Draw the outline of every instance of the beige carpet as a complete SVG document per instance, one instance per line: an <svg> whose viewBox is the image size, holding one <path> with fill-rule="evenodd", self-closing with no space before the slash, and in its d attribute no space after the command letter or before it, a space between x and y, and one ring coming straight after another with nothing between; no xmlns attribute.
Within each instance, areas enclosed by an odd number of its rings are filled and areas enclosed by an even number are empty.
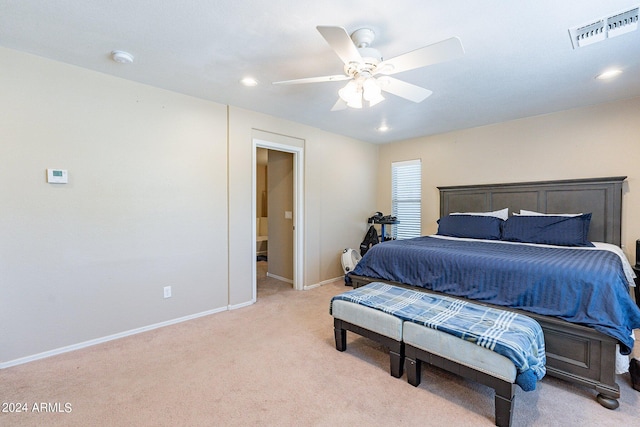
<svg viewBox="0 0 640 427"><path fill-rule="evenodd" d="M384 349L373 342L349 333L347 352L335 351L331 316L328 311L330 297L348 289L340 282L305 291L293 291L290 286L269 278L260 285L256 304L246 308L217 314L0 371L0 394L3 404L22 402L28 405L28 413L0 413L0 426L390 426L490 426L494 424L493 391L488 388L432 368L424 367L422 384L416 389L406 382L406 375L397 380L388 374L389 361ZM547 376L535 391L526 393L517 388L514 426L632 426L640 423L640 394L631 388L628 373L618 377L622 395L619 408L611 412L595 402L595 392ZM33 405L41 403L54 412L32 412Z"/></svg>

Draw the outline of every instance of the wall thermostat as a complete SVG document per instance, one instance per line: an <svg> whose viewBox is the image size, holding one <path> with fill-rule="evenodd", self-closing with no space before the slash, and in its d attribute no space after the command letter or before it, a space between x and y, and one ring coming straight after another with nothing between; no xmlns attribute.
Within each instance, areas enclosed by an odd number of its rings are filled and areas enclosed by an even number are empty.
<svg viewBox="0 0 640 427"><path fill-rule="evenodd" d="M47 169L47 183L59 183L64 184L68 183L68 175L67 170L59 169Z"/></svg>

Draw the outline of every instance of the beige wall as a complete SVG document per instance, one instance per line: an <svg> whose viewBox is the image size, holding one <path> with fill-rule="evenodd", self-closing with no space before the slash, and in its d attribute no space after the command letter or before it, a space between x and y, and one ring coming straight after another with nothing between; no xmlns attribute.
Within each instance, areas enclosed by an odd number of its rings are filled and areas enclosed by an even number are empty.
<svg viewBox="0 0 640 427"><path fill-rule="evenodd" d="M255 264L252 178L253 156L252 133L257 129L298 138L304 143L305 286L311 286L342 275L338 254L344 247L356 245L364 232L364 220L375 208L375 171L369 166L377 161L377 146L261 114L197 99L14 51L0 48L0 160L0 195L2 202L0 217L0 367L63 350L183 318L238 307L252 303L252 268ZM46 184L45 168L68 168L70 183L61 185ZM356 178L359 184L355 192L340 190ZM172 286L173 298L163 299L163 286Z"/></svg>
<svg viewBox="0 0 640 427"><path fill-rule="evenodd" d="M0 141L0 197L2 201L0 216L0 363L19 358L226 306L228 301L227 276L227 236L223 229L227 222L226 149L226 110L224 106L0 48ZM45 168L68 169L69 184L48 184L45 179ZM172 286L173 298L163 299L163 286Z"/></svg>
<svg viewBox="0 0 640 427"><path fill-rule="evenodd" d="M418 158L422 158L423 176L423 234L434 233L437 229L436 221L439 217L439 196L437 186L618 176L629 176L623 188L623 243L625 252L631 261L635 259L635 240L640 238L640 113L640 97L617 102L534 117L381 146L378 179L378 205L385 211L390 211L390 178L391 162Z"/></svg>

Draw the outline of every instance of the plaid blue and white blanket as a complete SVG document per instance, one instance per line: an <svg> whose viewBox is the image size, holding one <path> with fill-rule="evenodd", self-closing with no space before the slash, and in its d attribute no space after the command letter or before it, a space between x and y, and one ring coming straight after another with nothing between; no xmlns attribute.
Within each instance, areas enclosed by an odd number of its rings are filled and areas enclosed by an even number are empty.
<svg viewBox="0 0 640 427"><path fill-rule="evenodd" d="M546 358L543 332L539 324L531 318L517 313L497 309L441 295L413 291L379 282L374 282L365 286L334 296L331 301L342 300L370 307L398 317L405 321L411 321L455 336L491 350L508 358L513 362L517 370L516 384L526 391L534 390L538 380L542 379L546 373Z"/></svg>

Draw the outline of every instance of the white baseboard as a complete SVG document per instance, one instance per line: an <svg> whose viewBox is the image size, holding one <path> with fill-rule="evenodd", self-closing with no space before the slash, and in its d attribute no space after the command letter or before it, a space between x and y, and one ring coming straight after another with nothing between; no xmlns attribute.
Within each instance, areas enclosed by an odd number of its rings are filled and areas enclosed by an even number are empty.
<svg viewBox="0 0 640 427"><path fill-rule="evenodd" d="M315 284L303 286L303 290L308 290L312 289L331 283L336 282L334 281L344 280L344 276L341 276L325 280ZM288 283L293 284L293 280L291 279L284 278L280 276L267 272L266 276L272 278Z"/></svg>
<svg viewBox="0 0 640 427"><path fill-rule="evenodd" d="M243 308L254 304L256 300L251 300L246 302L194 314L126 331L102 337L67 346L4 362L0 362L0 370L65 353L107 342L118 339L182 322L225 311ZM304 286L303 290L310 290L339 280L343 280L343 276L325 280L315 284ZM267 273L268 276L285 282L293 284L293 280Z"/></svg>
<svg viewBox="0 0 640 427"><path fill-rule="evenodd" d="M268 272L266 273L267 277L273 278L287 283L293 284L293 280L292 279L288 279Z"/></svg>
<svg viewBox="0 0 640 427"><path fill-rule="evenodd" d="M254 299L251 300L243 303L232 305L228 305L228 310L233 310L243 308L251 305L255 303L257 301Z"/></svg>
<svg viewBox="0 0 640 427"><path fill-rule="evenodd" d="M344 276L340 276L335 278L322 281L318 283L304 286L303 290L308 290L312 289L331 283L338 281L342 281L344 280Z"/></svg>
<svg viewBox="0 0 640 427"><path fill-rule="evenodd" d="M150 325L110 335L55 349L32 355L23 357L5 362L0 363L0 369L3 369L37 360L42 359L88 347L129 336L171 325L225 311L231 307L224 307L222 308L210 310ZM244 305L233 306L233 308L239 308ZM250 306L251 302L245 304Z"/></svg>

